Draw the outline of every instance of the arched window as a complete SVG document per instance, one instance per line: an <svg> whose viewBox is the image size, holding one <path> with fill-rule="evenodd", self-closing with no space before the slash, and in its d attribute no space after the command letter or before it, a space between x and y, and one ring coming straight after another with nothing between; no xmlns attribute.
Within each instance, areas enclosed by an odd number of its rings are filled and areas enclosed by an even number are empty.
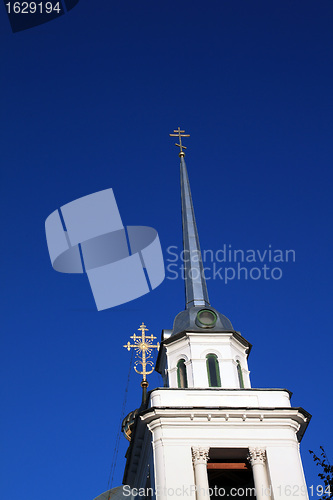
<svg viewBox="0 0 333 500"><path fill-rule="evenodd" d="M221 382L219 368L217 356L214 354L208 354L206 357L207 370L208 376L209 386L212 387L221 387Z"/></svg>
<svg viewBox="0 0 333 500"><path fill-rule="evenodd" d="M241 365L239 360L237 360L237 369L238 377L240 388L244 388L244 383L242 371Z"/></svg>
<svg viewBox="0 0 333 500"><path fill-rule="evenodd" d="M187 388L188 386L187 377L187 373L186 369L185 360L184 359L180 359L177 364L177 371L178 387L181 388Z"/></svg>

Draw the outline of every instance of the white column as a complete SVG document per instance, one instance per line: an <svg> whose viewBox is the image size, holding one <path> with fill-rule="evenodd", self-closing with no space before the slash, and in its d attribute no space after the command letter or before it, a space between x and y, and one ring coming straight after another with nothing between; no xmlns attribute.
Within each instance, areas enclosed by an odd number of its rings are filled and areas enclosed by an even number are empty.
<svg viewBox="0 0 333 500"><path fill-rule="evenodd" d="M265 464L266 460L266 450L259 448L249 448L249 458L252 468L256 492L256 496L257 500L269 500L271 497L271 488L268 481L267 473Z"/></svg>
<svg viewBox="0 0 333 500"><path fill-rule="evenodd" d="M192 447L192 457L194 469L195 482L196 490L196 496L197 500L210 500L209 491L209 487L207 469L207 461L209 452L209 448L197 447Z"/></svg>

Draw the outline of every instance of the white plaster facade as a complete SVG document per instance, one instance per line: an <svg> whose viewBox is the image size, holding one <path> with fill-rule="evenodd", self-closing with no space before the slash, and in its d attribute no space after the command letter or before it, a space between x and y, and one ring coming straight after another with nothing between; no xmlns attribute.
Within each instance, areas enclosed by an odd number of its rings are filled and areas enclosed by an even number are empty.
<svg viewBox="0 0 333 500"><path fill-rule="evenodd" d="M147 409L141 412L137 421L129 451L124 479L125 483L138 488L147 486L147 476L158 500L174 500L179 497L194 500L209 499L202 492L207 490L208 484L206 463L201 461L205 454L224 457L226 453L247 452L252 468L258 500L271 499L276 500L290 497L290 491L295 492L299 499L309 499L300 456L299 443L306 428L310 417L303 409L291 407L289 390L281 389L251 389L247 360L247 348L241 337L228 332L210 334L194 332L185 332L173 341L165 335L166 344L162 346L159 362L160 369L168 386L151 391ZM217 355L221 378L221 388L208 388L206 357L210 352ZM187 368L188 388L178 388L177 365L179 359L184 359ZM237 358L241 364L245 388L240 388L237 373ZM199 463L193 456L202 450Z"/></svg>
<svg viewBox="0 0 333 500"><path fill-rule="evenodd" d="M216 333L209 333L187 332L186 335L179 338L171 343L165 345L162 353L160 362L161 370L165 387L178 388L177 373L177 364L180 359L184 359L187 370L188 387L195 388L205 388L209 387L207 370L206 365L206 356L209 354L215 354L218 361L222 388L239 388L240 386L237 371L237 360L240 364L245 388L251 387L247 358L248 346L243 344L240 333L236 338L234 333L230 332ZM168 341L168 336L163 334L162 338Z"/></svg>

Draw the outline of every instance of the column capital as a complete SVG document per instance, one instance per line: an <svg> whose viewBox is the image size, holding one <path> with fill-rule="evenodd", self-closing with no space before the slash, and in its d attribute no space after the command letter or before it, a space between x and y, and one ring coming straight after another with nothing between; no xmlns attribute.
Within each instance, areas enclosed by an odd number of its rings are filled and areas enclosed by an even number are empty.
<svg viewBox="0 0 333 500"><path fill-rule="evenodd" d="M266 461L266 450L263 448L249 448L248 460L249 460L252 466L256 465L257 464L261 464L263 465Z"/></svg>
<svg viewBox="0 0 333 500"><path fill-rule="evenodd" d="M209 451L209 447L205 447L196 446L192 447L192 457L193 465L202 464L207 464L208 457Z"/></svg>

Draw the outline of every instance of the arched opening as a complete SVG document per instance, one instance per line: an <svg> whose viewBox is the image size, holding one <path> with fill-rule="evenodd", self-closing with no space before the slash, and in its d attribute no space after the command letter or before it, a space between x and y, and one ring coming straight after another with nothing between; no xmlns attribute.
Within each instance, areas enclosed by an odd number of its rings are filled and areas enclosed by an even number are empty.
<svg viewBox="0 0 333 500"><path fill-rule="evenodd" d="M180 359L177 364L177 374L178 384L178 388L187 388L188 386L187 377L187 373L186 369L185 360L184 359Z"/></svg>
<svg viewBox="0 0 333 500"><path fill-rule="evenodd" d="M239 384L240 388L244 388L244 383L242 371L241 365L239 360L237 360L237 369Z"/></svg>
<svg viewBox="0 0 333 500"><path fill-rule="evenodd" d="M221 383L220 374L217 356L214 354L208 354L206 357L207 371L208 375L209 387L221 387Z"/></svg>

